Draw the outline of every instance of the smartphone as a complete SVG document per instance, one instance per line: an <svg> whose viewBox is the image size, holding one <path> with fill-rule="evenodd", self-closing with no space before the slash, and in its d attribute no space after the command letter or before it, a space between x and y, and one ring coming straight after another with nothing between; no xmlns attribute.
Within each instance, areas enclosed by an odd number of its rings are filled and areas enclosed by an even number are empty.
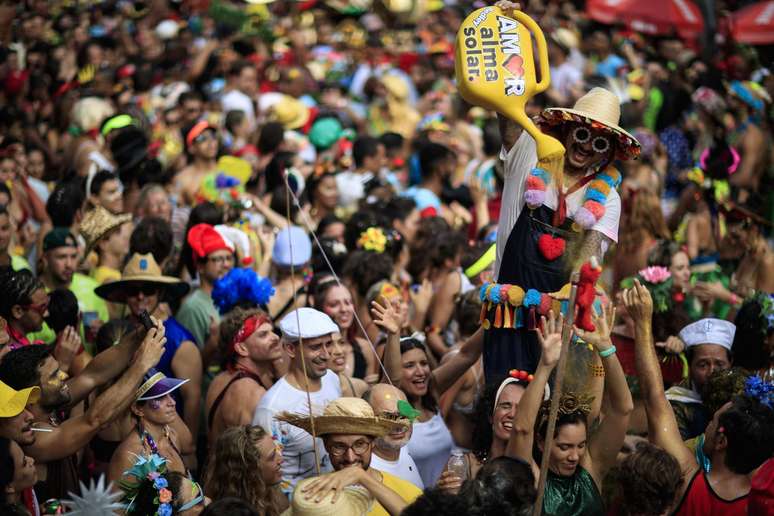
<svg viewBox="0 0 774 516"><path fill-rule="evenodd" d="M147 331L151 329L151 328L155 328L155 325L151 319L149 314L147 310L143 310L139 315L140 321Z"/></svg>

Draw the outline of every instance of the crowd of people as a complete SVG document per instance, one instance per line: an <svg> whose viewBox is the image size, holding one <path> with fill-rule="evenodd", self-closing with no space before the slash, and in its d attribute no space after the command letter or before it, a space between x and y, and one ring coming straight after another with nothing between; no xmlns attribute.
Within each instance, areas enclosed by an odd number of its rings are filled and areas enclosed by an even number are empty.
<svg viewBox="0 0 774 516"><path fill-rule="evenodd" d="M584 1L498 2L505 17L520 9L535 19L547 39L551 85L527 104L526 114L566 148L561 172L543 170L532 134L507 117L463 100L455 78L456 31L483 2L371 0L174 0L77 2L28 0L0 4L0 513L4 515L76 514L197 515L526 515L538 508L545 515L774 515L774 151L774 73L771 47L737 45L723 22L709 43L597 24L586 15ZM715 2L719 20L745 2Z"/></svg>

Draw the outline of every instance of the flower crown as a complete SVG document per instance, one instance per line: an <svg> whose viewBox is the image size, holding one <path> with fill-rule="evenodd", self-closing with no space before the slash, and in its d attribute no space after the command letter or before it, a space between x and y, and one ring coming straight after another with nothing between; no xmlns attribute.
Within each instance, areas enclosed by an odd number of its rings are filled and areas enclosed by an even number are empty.
<svg viewBox="0 0 774 516"><path fill-rule="evenodd" d="M765 381L756 376L750 376L745 383L745 394L757 400L762 404L773 410L774 408L774 383Z"/></svg>
<svg viewBox="0 0 774 516"><path fill-rule="evenodd" d="M269 279L259 277L254 270L247 268L234 268L223 277L215 282L211 296L220 313L225 314L235 306L246 301L258 306L265 305L274 293L274 289Z"/></svg>
<svg viewBox="0 0 774 516"><path fill-rule="evenodd" d="M136 477L137 481L131 482L123 479L118 483L125 493L126 509L127 514L131 514L133 510L133 505L140 489L146 482L151 482L158 495L153 500L157 508L154 516L171 516L173 511L171 503L173 498L172 492L168 488L168 483L165 477L167 470L166 459L156 454L152 454L148 458L139 456L132 468L124 472L124 476L130 475Z"/></svg>

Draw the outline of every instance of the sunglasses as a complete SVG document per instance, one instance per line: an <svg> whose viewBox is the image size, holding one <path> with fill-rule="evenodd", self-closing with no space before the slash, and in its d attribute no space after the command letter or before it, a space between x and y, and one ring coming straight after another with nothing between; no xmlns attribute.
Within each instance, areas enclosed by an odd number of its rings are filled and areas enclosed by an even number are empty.
<svg viewBox="0 0 774 516"><path fill-rule="evenodd" d="M574 129L572 135L575 142L580 144L584 144L590 141L593 151L600 154L606 153L610 149L611 145L610 138L603 136L597 136L592 138L592 131L586 127L581 126Z"/></svg>
<svg viewBox="0 0 774 516"><path fill-rule="evenodd" d="M135 297L141 293L146 296L151 296L157 294L159 290L157 286L152 284L140 284L138 285L131 285L127 286L124 290L129 297Z"/></svg>
<svg viewBox="0 0 774 516"><path fill-rule="evenodd" d="M209 130L206 130L200 134L193 139L194 143L200 143L211 140L215 140L215 135L213 131Z"/></svg>

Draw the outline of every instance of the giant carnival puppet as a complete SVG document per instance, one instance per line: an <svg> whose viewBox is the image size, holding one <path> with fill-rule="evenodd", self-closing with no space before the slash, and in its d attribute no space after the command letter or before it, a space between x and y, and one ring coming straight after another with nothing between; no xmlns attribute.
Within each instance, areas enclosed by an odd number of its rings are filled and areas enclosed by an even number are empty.
<svg viewBox="0 0 774 516"><path fill-rule="evenodd" d="M595 285L601 271L597 265L609 245L617 241L621 201L616 189L622 180L614 162L636 158L641 150L637 140L619 126L620 104L615 94L601 88L594 88L576 102L573 108L547 108L532 121L526 114L525 106L531 97L546 90L551 83L545 38L535 22L507 1L475 11L464 21L458 33L456 61L457 84L461 95L469 102L498 112L503 143L504 189L498 231L494 282L480 289L483 306L481 320L486 332L484 367L488 379L514 369L534 371L541 351L533 328L550 309L567 311L571 272L580 271L575 305L580 309L575 324L583 329L592 330L590 306L595 296ZM535 39L541 78L533 54L531 34Z"/></svg>

